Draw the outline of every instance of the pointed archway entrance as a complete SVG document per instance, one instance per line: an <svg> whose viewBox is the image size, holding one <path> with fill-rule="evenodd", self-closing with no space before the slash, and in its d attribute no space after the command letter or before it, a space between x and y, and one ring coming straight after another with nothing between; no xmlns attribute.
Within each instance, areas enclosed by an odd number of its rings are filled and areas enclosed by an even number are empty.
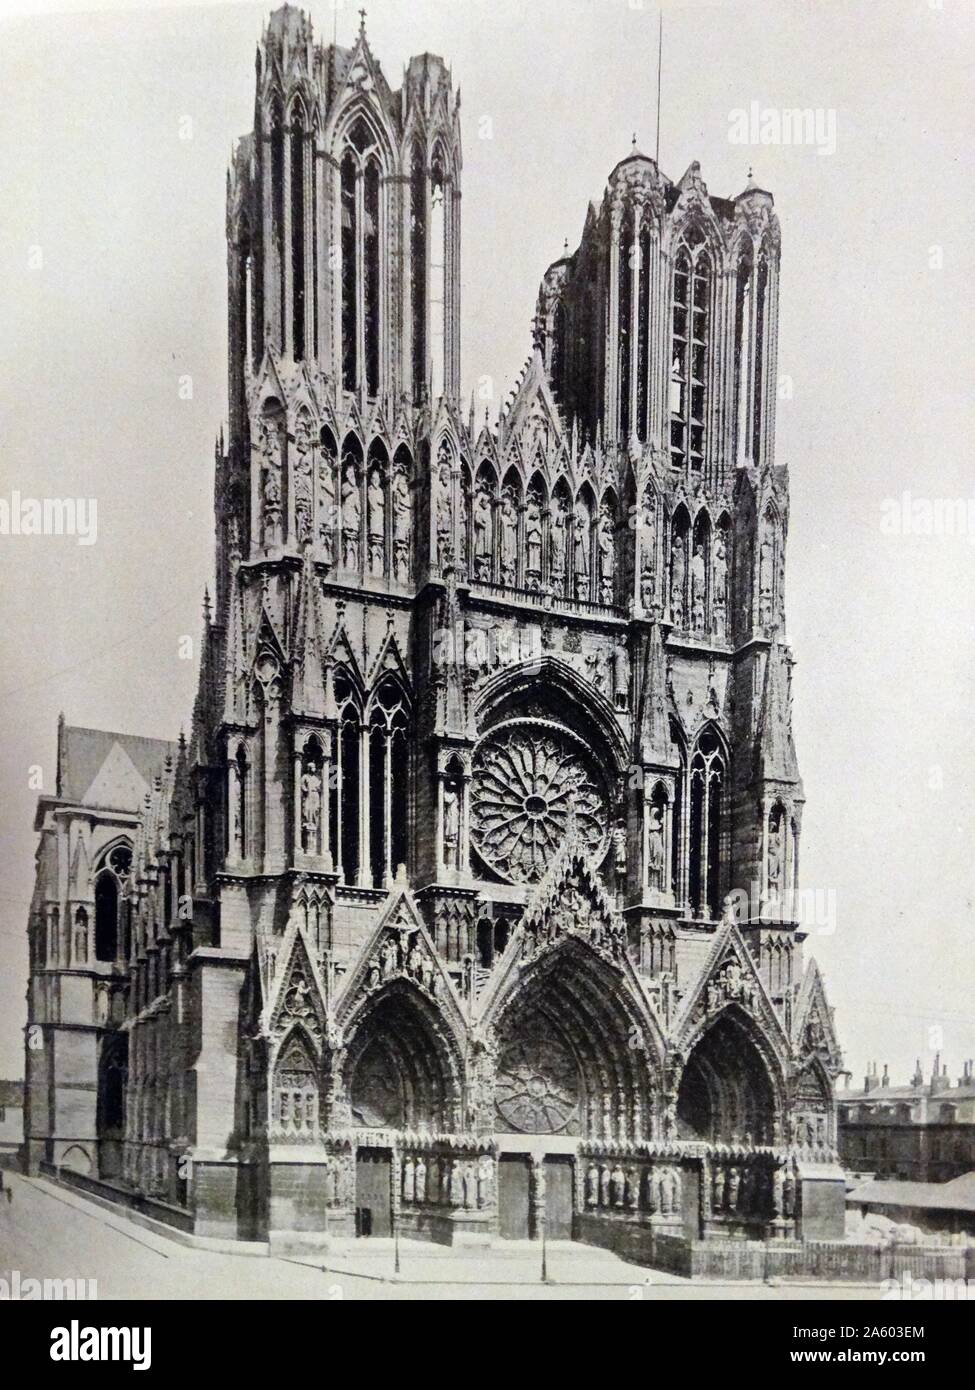
<svg viewBox="0 0 975 1390"><path fill-rule="evenodd" d="M359 1131L355 1170L355 1230L359 1236L388 1235L392 1228L392 1194L396 1170L386 1136L391 1132L433 1136L456 1130L460 1112L461 1062L445 1020L428 997L409 981L399 977L372 997L356 1023L343 1071L352 1123Z"/></svg>
<svg viewBox="0 0 975 1390"><path fill-rule="evenodd" d="M766 1061L754 1040L747 1016L733 1006L721 1013L707 1029L690 1052L682 1073L677 1098L678 1137L731 1146L772 1144L774 1136L776 1105L775 1090Z"/></svg>
<svg viewBox="0 0 975 1390"><path fill-rule="evenodd" d="M543 1220L548 1236L568 1239L574 1234L579 1140L626 1141L643 1137L650 1108L651 1054L645 1024L633 1006L621 967L578 935L565 935L539 952L502 999L493 1025L498 1047L494 1089L494 1124L500 1157L498 1202L500 1234L513 1239L539 1235Z"/></svg>

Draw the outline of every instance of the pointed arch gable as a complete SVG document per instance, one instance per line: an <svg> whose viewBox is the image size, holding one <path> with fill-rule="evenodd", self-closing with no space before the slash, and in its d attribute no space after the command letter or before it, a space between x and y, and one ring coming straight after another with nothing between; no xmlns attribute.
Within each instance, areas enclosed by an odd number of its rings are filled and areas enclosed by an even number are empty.
<svg viewBox="0 0 975 1390"><path fill-rule="evenodd" d="M357 159L362 159L371 153L373 149L377 152L383 173L389 175L395 171L397 142L383 107L356 89L344 99L339 101L325 124L324 142L337 158L343 156L350 145L352 134L361 120L371 137L371 144L361 151L356 149Z"/></svg>
<svg viewBox="0 0 975 1390"><path fill-rule="evenodd" d="M464 1080L464 1053L443 1013L411 981L400 978L387 983L365 1001L348 1026L336 1061L354 1125L366 1127L397 1128L415 1132L449 1132L462 1127Z"/></svg>
<svg viewBox="0 0 975 1390"><path fill-rule="evenodd" d="M771 1073L776 1079L779 1097L783 1096L790 1052L790 1043L778 1014L771 1001L754 959L733 922L727 922L719 929L707 964L686 998L671 1035L670 1046L672 1054L685 1058L720 1014L730 1009L743 1020L759 1050L766 1059Z"/></svg>
<svg viewBox="0 0 975 1390"><path fill-rule="evenodd" d="M612 705L605 695L598 691L571 666L559 657L546 653L541 657L500 669L485 680L478 691L474 714L479 729L487 731L502 704L522 694L527 696L558 692L570 701L573 709L581 719L594 721L611 756L614 772L621 772L628 764L628 752L625 739Z"/></svg>
<svg viewBox="0 0 975 1390"><path fill-rule="evenodd" d="M498 1127L529 1132L569 1133L606 1139L641 1138L652 1129L652 1098L663 1076L662 1034L641 993L630 990L623 970L606 959L581 938L567 935L509 974L480 1025L481 1034L493 1038L498 1059L496 1097Z"/></svg>

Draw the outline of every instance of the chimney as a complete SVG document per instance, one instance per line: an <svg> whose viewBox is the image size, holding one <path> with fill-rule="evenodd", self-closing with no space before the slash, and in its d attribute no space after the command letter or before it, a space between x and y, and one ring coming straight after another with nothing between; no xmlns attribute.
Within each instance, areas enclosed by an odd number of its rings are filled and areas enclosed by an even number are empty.
<svg viewBox="0 0 975 1390"><path fill-rule="evenodd" d="M864 1091L868 1093L875 1089L878 1084L878 1079L875 1061L868 1063L868 1070L864 1082Z"/></svg>
<svg viewBox="0 0 975 1390"><path fill-rule="evenodd" d="M911 1083L915 1088L921 1088L924 1084L924 1078L921 1066L920 1059L916 1059L915 1071Z"/></svg>
<svg viewBox="0 0 975 1390"><path fill-rule="evenodd" d="M888 1064L885 1064L881 1081L881 1087L889 1087L889 1079Z"/></svg>
<svg viewBox="0 0 975 1390"><path fill-rule="evenodd" d="M930 1094L935 1095L951 1087L950 1079L947 1074L947 1066L941 1064L940 1053L937 1053L934 1061L930 1086Z"/></svg>

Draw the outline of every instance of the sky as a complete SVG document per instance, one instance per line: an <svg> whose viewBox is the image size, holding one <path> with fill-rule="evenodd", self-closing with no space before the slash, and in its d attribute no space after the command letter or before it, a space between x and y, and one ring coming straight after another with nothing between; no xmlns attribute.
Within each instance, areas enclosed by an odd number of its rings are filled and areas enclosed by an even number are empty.
<svg viewBox="0 0 975 1390"><path fill-rule="evenodd" d="M777 461L789 463L792 494L787 576L788 634L795 650L794 727L805 788L801 878L822 908L805 946L822 966L848 1063L859 1085L867 1061L887 1062L897 1081L941 1051L953 1077L975 1053L975 762L971 725L975 644L975 471L972 466L973 204L970 164L975 13L971 0L767 0L681 5L665 2L659 161L674 180L697 158L711 193L733 197L753 174L774 196L782 227ZM234 140L252 125L254 51L267 10L256 6L44 5L0 5L0 496L95 498L98 538L0 535L0 865L0 1076L22 1076L27 911L32 887L37 782L52 792L58 711L71 723L172 738L190 718L203 587L212 581L212 442L226 415L225 169ZM463 96L462 363L464 386L505 394L525 361L539 277L567 239L576 246L587 207L634 138L650 154L656 143L657 8L647 0L367 0L369 41L394 89L412 52L442 53ZM754 102L759 112L804 108L819 114L820 141L743 144L732 138ZM317 0L309 9L317 35L350 43L359 24L355 4ZM968 525L947 535L932 508L967 502Z"/></svg>

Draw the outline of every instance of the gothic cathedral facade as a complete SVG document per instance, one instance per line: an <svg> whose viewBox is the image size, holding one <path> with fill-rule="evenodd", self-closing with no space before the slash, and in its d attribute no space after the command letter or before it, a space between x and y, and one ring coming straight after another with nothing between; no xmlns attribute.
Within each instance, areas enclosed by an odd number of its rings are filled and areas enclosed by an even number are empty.
<svg viewBox="0 0 975 1390"><path fill-rule="evenodd" d="M601 201L588 207L580 244L543 274L527 367L493 424L460 405L460 102L441 58L415 56L394 92L360 31L352 48L316 45L306 16L288 5L274 13L258 47L254 131L238 143L228 178L229 434L215 449L216 593L205 607L200 682L189 737L173 744L60 725L56 795L40 798L37 884L30 919L27 1149L32 1170L55 1170L199 1234L302 1242L399 1230L443 1241L560 1235L633 1250L663 1239L840 1235L844 1189L837 1161L833 1084L842 1062L821 976L804 951L797 890L803 793L791 731L791 658L783 630L788 475L774 460L779 229L770 194L751 184L732 199L710 195L696 163L675 184L635 148L613 168Z"/></svg>

